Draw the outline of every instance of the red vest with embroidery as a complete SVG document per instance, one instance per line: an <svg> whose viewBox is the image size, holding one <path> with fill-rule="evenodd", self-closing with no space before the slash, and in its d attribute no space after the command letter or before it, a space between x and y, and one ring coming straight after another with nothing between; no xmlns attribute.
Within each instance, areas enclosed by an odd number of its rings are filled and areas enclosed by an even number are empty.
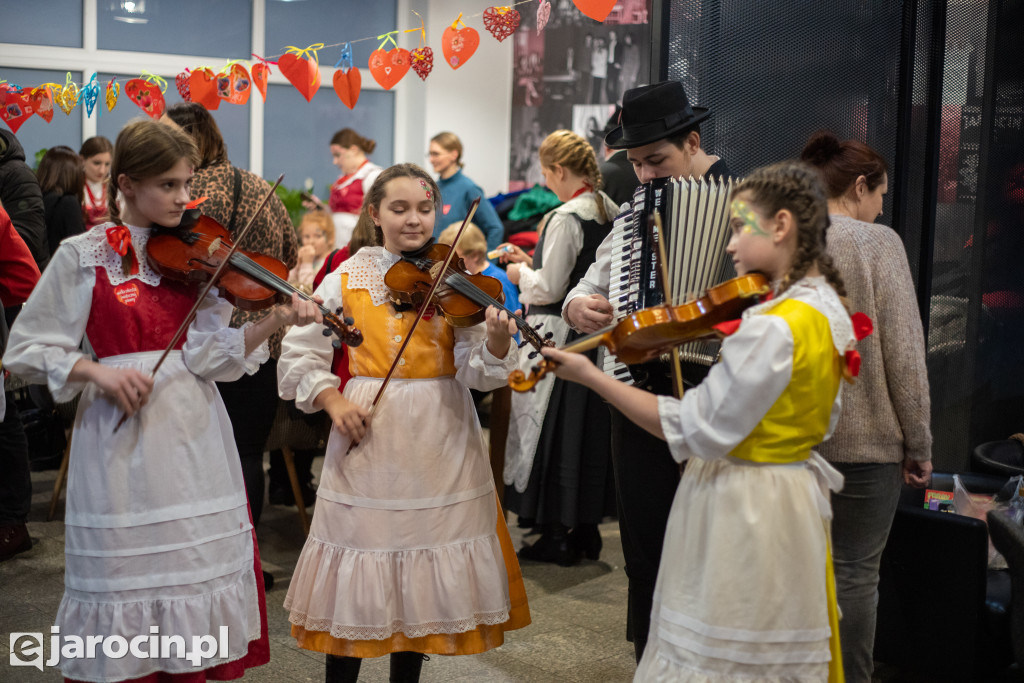
<svg viewBox="0 0 1024 683"><path fill-rule="evenodd" d="M103 267L97 267L92 297L92 306L86 331L89 340L99 358L137 352L162 351L167 347L181 323L190 310L198 293L195 288L163 278L158 286L148 285L134 278L116 286L112 286ZM184 344L186 335L182 335L175 348L180 350Z"/></svg>

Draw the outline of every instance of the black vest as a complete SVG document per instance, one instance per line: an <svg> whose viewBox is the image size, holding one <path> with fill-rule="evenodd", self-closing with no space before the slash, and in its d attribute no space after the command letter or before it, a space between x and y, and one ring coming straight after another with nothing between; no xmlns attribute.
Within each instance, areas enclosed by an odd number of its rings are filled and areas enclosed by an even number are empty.
<svg viewBox="0 0 1024 683"><path fill-rule="evenodd" d="M595 260L597 249L605 238L610 232L613 224L611 220L604 224L600 224L593 220L580 220L583 237L583 244L576 261L570 273L567 292L571 291L581 280ZM531 305L527 311L531 314L540 313L560 316L565 297L557 302L541 305ZM541 234L534 252L533 263L533 269L538 270L542 268L543 262L543 249L547 233L546 229ZM599 194L596 201L603 201Z"/></svg>

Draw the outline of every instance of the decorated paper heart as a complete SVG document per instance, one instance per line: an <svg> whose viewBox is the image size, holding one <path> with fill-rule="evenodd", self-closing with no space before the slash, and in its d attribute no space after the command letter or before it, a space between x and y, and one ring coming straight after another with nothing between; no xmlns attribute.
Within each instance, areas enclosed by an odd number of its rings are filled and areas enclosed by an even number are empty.
<svg viewBox="0 0 1024 683"><path fill-rule="evenodd" d="M217 93L216 78L211 69L205 67L193 70L189 78L189 87L192 101L201 105L211 111L215 110L219 107L221 100Z"/></svg>
<svg viewBox="0 0 1024 683"><path fill-rule="evenodd" d="M311 101L321 84L321 76L318 64L313 60L289 53L281 56L278 60L278 65L282 73L303 96L307 101Z"/></svg>
<svg viewBox="0 0 1024 683"><path fill-rule="evenodd" d="M108 83L105 89L105 101L108 111L112 111L116 104L120 93L121 87L120 83L113 79Z"/></svg>
<svg viewBox="0 0 1024 683"><path fill-rule="evenodd" d="M500 42L512 35L520 24L521 17L518 11L507 7L488 7L483 14L483 20L485 28Z"/></svg>
<svg viewBox="0 0 1024 683"><path fill-rule="evenodd" d="M264 102L266 101L267 83L270 72L269 66L262 62L253 65L251 69L251 74L252 80L261 94Z"/></svg>
<svg viewBox="0 0 1024 683"><path fill-rule="evenodd" d="M51 123L54 113L53 108L53 96L48 87L41 87L30 94L32 106L38 116Z"/></svg>
<svg viewBox="0 0 1024 683"><path fill-rule="evenodd" d="M3 106L0 110L0 116L7 124L10 128L12 132L16 133L22 124L36 112L31 101L31 97L29 91L8 89L6 93L6 98Z"/></svg>
<svg viewBox="0 0 1024 683"><path fill-rule="evenodd" d="M190 76L190 69L186 68L183 72L178 73L175 78L176 87L184 102L188 102L192 101L189 82Z"/></svg>
<svg viewBox="0 0 1024 683"><path fill-rule="evenodd" d="M79 91L77 85L70 83L62 88L60 92L54 99L65 114L69 115L78 102L79 96Z"/></svg>
<svg viewBox="0 0 1024 683"><path fill-rule="evenodd" d="M573 0L573 2L580 11L585 15L596 21L601 22L605 20L619 0Z"/></svg>
<svg viewBox="0 0 1024 683"><path fill-rule="evenodd" d="M217 75L217 93L220 98L232 104L244 105L248 101L251 90L251 81L248 72L243 65L235 62L226 72L222 72Z"/></svg>
<svg viewBox="0 0 1024 683"><path fill-rule="evenodd" d="M410 52L411 65L413 69L422 80L425 80L433 68L433 54L432 49L428 46L424 46L415 49Z"/></svg>
<svg viewBox="0 0 1024 683"><path fill-rule="evenodd" d="M335 71L333 78L333 86L336 93L342 103L350 109L354 109L359 97L361 90L361 74L358 68L352 68L348 69L347 73L339 69Z"/></svg>
<svg viewBox="0 0 1024 683"><path fill-rule="evenodd" d="M6 103L7 96L7 92L11 89L9 83L3 82L5 83L0 83L0 107L3 107Z"/></svg>
<svg viewBox="0 0 1024 683"><path fill-rule="evenodd" d="M456 30L449 25L442 34L442 49L446 62L454 69L458 69L472 56L479 45L479 34L474 28L466 27Z"/></svg>
<svg viewBox="0 0 1024 683"><path fill-rule="evenodd" d="M537 26L537 34L539 35L545 27L550 17L551 9L551 3L547 0L541 0L537 10L536 22Z"/></svg>
<svg viewBox="0 0 1024 683"><path fill-rule="evenodd" d="M125 95L137 105L148 115L154 119L160 119L165 109L165 101L159 86L153 83L140 78L136 78L128 81L125 85Z"/></svg>
<svg viewBox="0 0 1024 683"><path fill-rule="evenodd" d="M94 74L94 76L87 85L82 88L82 99L84 102L86 108L87 116L91 116L100 95L100 89Z"/></svg>
<svg viewBox="0 0 1024 683"><path fill-rule="evenodd" d="M390 89L400 81L407 73L411 64L410 51L397 47L387 52L379 48L371 53L369 60L369 66L371 74L378 83L385 89Z"/></svg>

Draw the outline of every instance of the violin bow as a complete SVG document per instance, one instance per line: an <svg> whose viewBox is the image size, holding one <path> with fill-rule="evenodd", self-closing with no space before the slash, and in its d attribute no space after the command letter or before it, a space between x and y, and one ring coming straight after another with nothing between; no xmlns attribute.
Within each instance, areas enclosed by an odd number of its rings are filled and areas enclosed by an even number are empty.
<svg viewBox="0 0 1024 683"><path fill-rule="evenodd" d="M372 415L392 377L405 350L425 312L432 305L431 300L443 278L440 274L432 283L416 316L404 340L369 409L368 418ZM440 270L441 275L446 273L451 263L456 257L455 246L458 242L463 232L472 219L481 200L478 196L471 205L469 211L453 241L453 245Z"/></svg>
<svg viewBox="0 0 1024 683"><path fill-rule="evenodd" d="M229 264L231 258L237 250L241 242L282 181L285 174L281 174L274 183L253 214L248 222L238 234L227 253L202 289L191 309L177 330L150 373L151 378L155 376L164 361L185 332L197 314L199 308L213 286ZM125 413L115 427L113 433L117 432L129 417Z"/></svg>
<svg viewBox="0 0 1024 683"><path fill-rule="evenodd" d="M652 212L654 223L658 233L658 244L660 267L664 297L668 305L667 310L671 312L675 303L672 294L672 287L670 282L664 240L666 236L660 214L655 208ZM673 346L672 351L672 363L673 391L676 399L682 398L684 390L680 364L680 356L678 346Z"/></svg>

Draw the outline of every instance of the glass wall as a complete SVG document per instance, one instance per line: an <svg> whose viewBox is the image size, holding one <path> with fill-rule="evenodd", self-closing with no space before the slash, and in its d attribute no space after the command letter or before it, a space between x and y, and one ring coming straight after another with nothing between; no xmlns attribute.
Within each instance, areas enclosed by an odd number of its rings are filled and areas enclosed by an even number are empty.
<svg viewBox="0 0 1024 683"><path fill-rule="evenodd" d="M251 3L247 0L219 0L212 2L205 0L112 0L105 2L97 2L97 45L99 49L193 55L216 55L231 59L249 59L251 51L252 13ZM216 69L218 65L209 65Z"/></svg>
<svg viewBox="0 0 1024 683"><path fill-rule="evenodd" d="M22 0L1 0L0 5L0 42L6 43L40 45L66 47L83 47L83 15L82 0L46 0L46 2L33 2Z"/></svg>

